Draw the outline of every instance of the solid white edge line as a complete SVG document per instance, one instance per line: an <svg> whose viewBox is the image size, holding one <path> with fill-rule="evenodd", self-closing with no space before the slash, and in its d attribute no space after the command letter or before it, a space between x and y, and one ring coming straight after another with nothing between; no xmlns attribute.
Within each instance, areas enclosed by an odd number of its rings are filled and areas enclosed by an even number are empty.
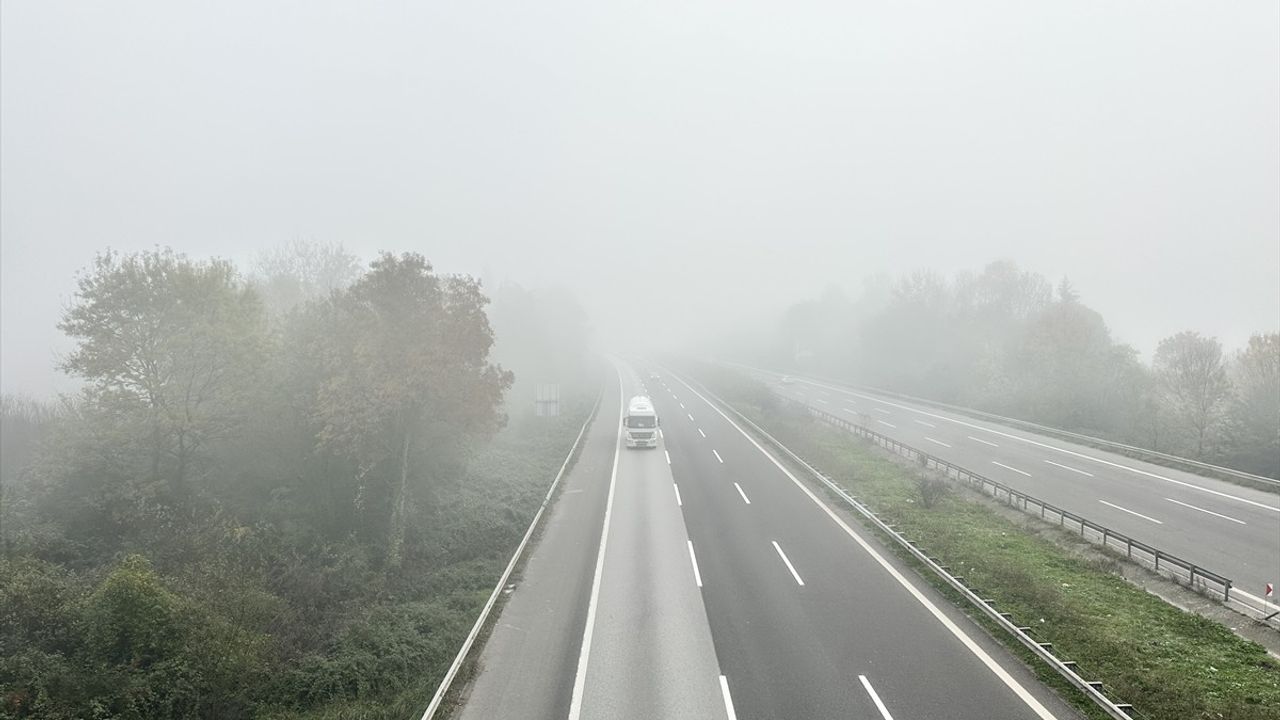
<svg viewBox="0 0 1280 720"><path fill-rule="evenodd" d="M951 448L952 445L935 439L927 436L926 435L925 439L931 442L944 447Z"/></svg>
<svg viewBox="0 0 1280 720"><path fill-rule="evenodd" d="M553 495L566 474L570 461L576 454L589 425L593 423L603 399L604 391L602 387L594 407L582 426L544 498L509 561L449 668L419 720L431 720L437 712L445 694L449 691L461 665L470 654L473 645L501 593L506 586L515 566L524 555L525 550L547 507L551 504Z"/></svg>
<svg viewBox="0 0 1280 720"><path fill-rule="evenodd" d="M673 483L674 492L676 497L677 505L682 507L682 500L678 486L676 483Z"/></svg>
<svg viewBox="0 0 1280 720"><path fill-rule="evenodd" d="M727 681L726 676L720 674L719 680L725 707L725 709L728 720L736 720L736 715Z"/></svg>
<svg viewBox="0 0 1280 720"><path fill-rule="evenodd" d="M992 447L999 447L999 445L995 443L982 439L972 436L967 436L967 438Z"/></svg>
<svg viewBox="0 0 1280 720"><path fill-rule="evenodd" d="M1191 488L1199 491L1234 500L1275 512L1280 513L1280 506L1275 506L1162 475L1045 443L1039 441L929 412L878 398L865 394L802 379L798 381L840 392L847 395L895 407L928 417L1040 447L1148 477Z"/></svg>
<svg viewBox="0 0 1280 720"><path fill-rule="evenodd" d="M783 551L777 541L772 541L773 546L799 586L804 586L804 582L801 578L789 559Z"/></svg>
<svg viewBox="0 0 1280 720"><path fill-rule="evenodd" d="M601 532L590 597L571 698L571 702L568 716L569 720L580 720L582 709L586 673L588 666L607 544L619 461L622 444L622 424L625 401L620 367L614 364L619 380L619 400L618 433L615 445L615 451Z"/></svg>
<svg viewBox="0 0 1280 720"><path fill-rule="evenodd" d="M1065 465L1047 459L1043 462L1073 472L1090 477L1095 477L1092 473Z"/></svg>
<svg viewBox="0 0 1280 720"><path fill-rule="evenodd" d="M1162 521L1104 500L1099 499L1100 503L1121 511L1147 520L1157 524L1164 524Z"/></svg>
<svg viewBox="0 0 1280 720"><path fill-rule="evenodd" d="M751 503L747 496L741 487L737 482L733 482L735 487L742 498L745 504L750 505Z"/></svg>
<svg viewBox="0 0 1280 720"><path fill-rule="evenodd" d="M892 716L885 705L880 698L865 675L859 674L859 679L867 693L870 697L882 716L883 720L893 720Z"/></svg>
<svg viewBox="0 0 1280 720"><path fill-rule="evenodd" d="M1273 600L1258 596L1240 589L1239 587L1233 586L1231 590L1232 595L1240 595L1260 606L1267 612L1274 610L1280 610L1280 604Z"/></svg>
<svg viewBox="0 0 1280 720"><path fill-rule="evenodd" d="M1212 511L1196 506L1171 498L1164 498L1168 501L1195 510L1237 523L1243 525L1247 525L1246 522L1235 518Z"/></svg>
<svg viewBox="0 0 1280 720"><path fill-rule="evenodd" d="M993 464L1008 470L1018 473L1027 477L1031 477L1031 473L1015 468L993 460L992 463Z"/></svg>
<svg viewBox="0 0 1280 720"><path fill-rule="evenodd" d="M703 584L693 547L691 540L687 540L687 544L695 581L698 587L701 588Z"/></svg>
<svg viewBox="0 0 1280 720"><path fill-rule="evenodd" d="M714 449L713 448L713 453L719 462L722 463L724 462L723 459L718 452Z"/></svg>
<svg viewBox="0 0 1280 720"><path fill-rule="evenodd" d="M677 377L678 381L700 398L749 441L822 510L921 605L1042 720L1059 720L1046 708L963 630L959 627L890 563L811 490L722 410L682 379Z"/></svg>

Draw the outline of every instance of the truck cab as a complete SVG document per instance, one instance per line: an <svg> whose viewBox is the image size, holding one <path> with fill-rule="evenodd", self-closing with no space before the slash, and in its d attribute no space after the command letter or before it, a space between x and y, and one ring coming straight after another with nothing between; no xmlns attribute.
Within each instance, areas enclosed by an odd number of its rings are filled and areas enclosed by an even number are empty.
<svg viewBox="0 0 1280 720"><path fill-rule="evenodd" d="M630 448L651 447L656 448L658 441L657 429L659 421L651 401L647 396L635 396L629 401L627 411L623 418L626 446Z"/></svg>

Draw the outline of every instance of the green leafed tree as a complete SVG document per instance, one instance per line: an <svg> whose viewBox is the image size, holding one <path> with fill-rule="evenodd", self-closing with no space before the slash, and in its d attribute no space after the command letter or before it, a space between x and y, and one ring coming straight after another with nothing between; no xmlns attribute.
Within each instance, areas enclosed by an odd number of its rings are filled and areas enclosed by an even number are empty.
<svg viewBox="0 0 1280 720"><path fill-rule="evenodd" d="M194 261L167 248L126 255L110 252L99 255L89 270L81 275L74 303L64 314L59 328L79 343L62 364L65 370L86 380L88 402L131 447L136 447L147 462L149 475L154 484L166 483L173 502L186 496L193 466L210 443L235 432L254 393L254 381L263 361L268 340L261 305L255 293L244 285L231 264L222 260Z"/></svg>
<svg viewBox="0 0 1280 720"><path fill-rule="evenodd" d="M467 277L439 277L422 256L410 253L398 257L384 253L361 279L331 299L328 333L319 342L326 376L318 391L314 410L323 447L356 461L361 486L357 499L364 498L367 479L386 479L387 564L394 567L401 562L409 494L427 482L432 460L464 446L469 440L495 432L504 420L498 408L513 376L487 360L494 339L484 310L487 300L476 281Z"/></svg>
<svg viewBox="0 0 1280 720"><path fill-rule="evenodd" d="M1185 331L1161 340L1152 360L1161 395L1162 405L1175 435L1182 438L1183 450L1199 460L1209 457L1222 442L1232 390L1222 347L1218 341L1195 332Z"/></svg>
<svg viewBox="0 0 1280 720"><path fill-rule="evenodd" d="M1233 426L1236 430L1238 462L1243 469L1280 478L1280 333L1252 335L1247 346L1237 354L1231 373L1236 391L1232 408Z"/></svg>

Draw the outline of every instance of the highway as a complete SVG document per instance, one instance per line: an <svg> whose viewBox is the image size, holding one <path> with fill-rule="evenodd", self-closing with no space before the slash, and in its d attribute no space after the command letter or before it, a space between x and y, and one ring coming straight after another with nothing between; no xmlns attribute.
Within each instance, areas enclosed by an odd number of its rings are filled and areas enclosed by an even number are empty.
<svg viewBox="0 0 1280 720"><path fill-rule="evenodd" d="M1131 458L911 402L793 375L784 383L781 374L752 369L751 373L779 394L856 423L1056 505L1232 579L1238 592L1261 604L1264 583L1280 584L1280 495L1139 461Z"/></svg>
<svg viewBox="0 0 1280 720"><path fill-rule="evenodd" d="M700 394L667 372L623 365L584 441L582 456L567 476L542 534L494 626L458 717L466 719L578 719L683 718L757 719L806 718L1000 720L1079 717L997 643L868 538L843 510L829 507ZM621 444L620 417L625 397L650 394L661 419L661 442L657 449L625 449Z"/></svg>

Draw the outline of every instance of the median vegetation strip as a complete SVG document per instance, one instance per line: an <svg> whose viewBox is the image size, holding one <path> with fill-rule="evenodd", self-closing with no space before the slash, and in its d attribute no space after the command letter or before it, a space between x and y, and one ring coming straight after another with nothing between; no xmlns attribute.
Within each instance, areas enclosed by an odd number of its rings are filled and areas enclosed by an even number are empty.
<svg viewBox="0 0 1280 720"><path fill-rule="evenodd" d="M1052 643L1058 656L1077 662L1086 676L1103 681L1112 695L1134 705L1136 718L1252 720L1280 718L1280 666L1261 646L1239 637L1220 624L1183 611L1128 583L1114 571L1114 562L1076 544L1080 541L1030 519L1015 522L963 491L935 492L935 484L921 481L921 470L887 456L876 448L780 403L761 385L730 371L700 365L693 373L727 401L838 482L913 541L1022 624L1032 626L1038 639ZM1035 668L1051 686L1067 687L1049 668ZM1091 716L1097 709L1073 692L1065 693ZM995 634L1027 660L1030 655L1006 635ZM934 585L947 589L936 577L925 575Z"/></svg>

